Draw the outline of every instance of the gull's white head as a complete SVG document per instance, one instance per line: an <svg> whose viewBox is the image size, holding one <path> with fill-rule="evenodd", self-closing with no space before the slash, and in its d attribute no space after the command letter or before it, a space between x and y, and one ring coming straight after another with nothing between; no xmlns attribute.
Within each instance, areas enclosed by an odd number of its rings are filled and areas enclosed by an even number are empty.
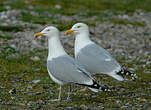
<svg viewBox="0 0 151 110"><path fill-rule="evenodd" d="M37 38L37 37L44 36L49 38L58 36L59 35L59 31L56 27L52 26L49 26L47 27L40 32L35 34L34 36Z"/></svg>
<svg viewBox="0 0 151 110"><path fill-rule="evenodd" d="M87 25L83 23L77 23L73 25L71 29L66 31L66 34L69 34L74 33L75 35L83 33L89 33L89 29Z"/></svg>

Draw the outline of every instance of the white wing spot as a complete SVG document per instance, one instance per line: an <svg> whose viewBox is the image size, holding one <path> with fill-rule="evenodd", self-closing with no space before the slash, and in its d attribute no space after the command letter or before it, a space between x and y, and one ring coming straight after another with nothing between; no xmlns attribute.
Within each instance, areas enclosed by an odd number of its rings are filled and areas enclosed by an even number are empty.
<svg viewBox="0 0 151 110"><path fill-rule="evenodd" d="M129 75L128 71L126 74L127 75Z"/></svg>
<svg viewBox="0 0 151 110"><path fill-rule="evenodd" d="M134 76L134 74L131 74L131 76Z"/></svg>
<svg viewBox="0 0 151 110"><path fill-rule="evenodd" d="M83 72L81 70L77 70L79 72Z"/></svg>
<svg viewBox="0 0 151 110"><path fill-rule="evenodd" d="M111 59L107 58L109 59L105 59L105 61L111 61Z"/></svg>
<svg viewBox="0 0 151 110"><path fill-rule="evenodd" d="M96 87L97 87L97 84L93 85Z"/></svg>

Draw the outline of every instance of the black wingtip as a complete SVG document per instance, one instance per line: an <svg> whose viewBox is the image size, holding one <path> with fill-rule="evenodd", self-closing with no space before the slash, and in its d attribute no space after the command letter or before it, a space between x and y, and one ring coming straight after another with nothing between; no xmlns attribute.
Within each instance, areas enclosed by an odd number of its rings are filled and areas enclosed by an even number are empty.
<svg viewBox="0 0 151 110"><path fill-rule="evenodd" d="M93 84L92 85L82 84L77 84L80 85L86 86L93 91L97 92L104 91L102 92L111 91L113 90L111 89L110 88L106 86L102 86L98 84L95 80L93 80Z"/></svg>
<svg viewBox="0 0 151 110"><path fill-rule="evenodd" d="M98 89L98 92L103 91L104 92L108 91L112 91L112 89L111 89L107 86L103 86L99 85L96 81L93 80L93 84L90 86L89 87L93 88Z"/></svg>
<svg viewBox="0 0 151 110"><path fill-rule="evenodd" d="M133 81L135 81L138 77L136 74L124 69L122 69L118 72L117 73L117 74L123 77L125 75L131 76Z"/></svg>
<svg viewBox="0 0 151 110"><path fill-rule="evenodd" d="M108 91L112 91L112 89L106 86L100 86L99 91L103 91L104 92Z"/></svg>

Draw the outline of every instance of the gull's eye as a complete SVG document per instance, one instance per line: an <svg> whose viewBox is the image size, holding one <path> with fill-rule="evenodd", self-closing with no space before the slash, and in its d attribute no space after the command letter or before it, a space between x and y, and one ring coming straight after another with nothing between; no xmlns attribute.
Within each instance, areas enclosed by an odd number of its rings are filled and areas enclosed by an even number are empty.
<svg viewBox="0 0 151 110"><path fill-rule="evenodd" d="M80 28L82 26L77 26L77 28Z"/></svg>
<svg viewBox="0 0 151 110"><path fill-rule="evenodd" d="M50 29L45 30L48 31L50 31Z"/></svg>

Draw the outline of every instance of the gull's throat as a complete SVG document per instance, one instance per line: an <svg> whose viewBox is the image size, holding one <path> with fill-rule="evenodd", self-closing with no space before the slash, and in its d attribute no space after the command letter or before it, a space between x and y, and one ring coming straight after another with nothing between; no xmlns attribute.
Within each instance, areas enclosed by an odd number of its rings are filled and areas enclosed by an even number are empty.
<svg viewBox="0 0 151 110"><path fill-rule="evenodd" d="M81 49L90 44L93 43L91 40L89 36L89 33L81 33L76 36L75 37L75 45L74 52L75 50L74 54L75 52L75 57Z"/></svg>
<svg viewBox="0 0 151 110"><path fill-rule="evenodd" d="M52 60L50 59L55 58L66 54L66 53L62 45L61 44L59 37L60 36L53 36L55 37L48 38L48 59L46 60Z"/></svg>

